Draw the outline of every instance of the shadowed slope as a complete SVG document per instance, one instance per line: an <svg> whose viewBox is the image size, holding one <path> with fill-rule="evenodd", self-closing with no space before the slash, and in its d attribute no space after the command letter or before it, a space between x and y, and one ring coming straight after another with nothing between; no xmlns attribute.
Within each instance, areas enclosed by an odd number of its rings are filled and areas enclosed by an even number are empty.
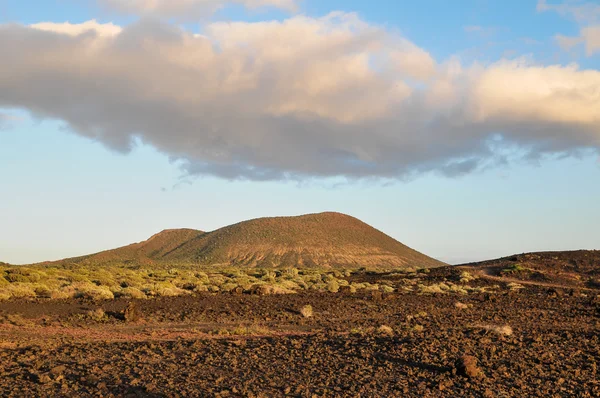
<svg viewBox="0 0 600 398"><path fill-rule="evenodd" d="M100 263L117 261L130 262L190 263L204 265L281 266L313 267L318 266L340 266L433 267L445 265L410 248L357 219L340 213L322 213L293 217L283 217L263 218L242 222L207 233L193 230L174 230L161 232L147 241L117 249L67 261Z"/></svg>

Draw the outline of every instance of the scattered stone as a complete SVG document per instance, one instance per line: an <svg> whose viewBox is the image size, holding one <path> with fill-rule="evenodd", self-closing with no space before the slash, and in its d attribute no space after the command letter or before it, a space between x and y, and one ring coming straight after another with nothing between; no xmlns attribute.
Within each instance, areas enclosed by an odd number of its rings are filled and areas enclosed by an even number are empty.
<svg viewBox="0 0 600 398"><path fill-rule="evenodd" d="M485 377L483 371L479 368L478 364L478 360L473 356L468 355L464 355L457 360L455 365L456 373L461 376L466 377L470 379L476 379Z"/></svg>
<svg viewBox="0 0 600 398"><path fill-rule="evenodd" d="M140 316L139 310L136 304L132 302L130 303L129 303L124 312L124 320L128 322L134 322L138 320L139 320Z"/></svg>
<svg viewBox="0 0 600 398"><path fill-rule="evenodd" d="M382 301L383 299L383 292L376 290L371 292L371 299L374 301Z"/></svg>

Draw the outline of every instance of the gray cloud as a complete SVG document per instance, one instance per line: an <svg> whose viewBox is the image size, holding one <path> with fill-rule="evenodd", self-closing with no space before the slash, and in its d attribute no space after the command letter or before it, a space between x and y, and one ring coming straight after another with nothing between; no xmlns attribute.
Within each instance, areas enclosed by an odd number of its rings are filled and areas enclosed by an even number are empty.
<svg viewBox="0 0 600 398"><path fill-rule="evenodd" d="M401 179L427 172L456 176L507 162L506 148L516 148L532 157L600 146L600 72L579 70L576 66L541 66L518 60L465 67L457 61L436 62L427 52L402 37L363 22L354 14L334 13L319 19L297 16L281 22L239 23L215 23L205 26L203 35L194 35L172 25L145 19L124 28L90 22L83 25L53 24L0 26L0 52L4 55L0 70L0 106L26 109L35 116L62 119L75 132L123 153L129 151L136 140L149 144L178 161L188 173L213 175L230 179L274 180L328 177Z"/></svg>
<svg viewBox="0 0 600 398"><path fill-rule="evenodd" d="M169 18L189 21L205 17L213 13L228 4L234 4L241 5L250 9L256 9L266 7L278 8L283 10L292 12L298 9L298 0L95 0L99 5L109 10L113 10L122 13L130 14L148 17Z"/></svg>

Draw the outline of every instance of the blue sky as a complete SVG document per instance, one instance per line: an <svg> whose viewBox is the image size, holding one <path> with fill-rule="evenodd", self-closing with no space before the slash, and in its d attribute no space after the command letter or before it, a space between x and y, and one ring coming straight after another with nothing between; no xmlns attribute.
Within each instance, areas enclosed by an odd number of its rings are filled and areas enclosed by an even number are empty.
<svg viewBox="0 0 600 398"><path fill-rule="evenodd" d="M337 211L354 215L415 249L448 262L457 263L531 251L599 248L600 115L593 114L600 97L600 52L594 51L593 38L582 33L600 23L592 18L584 21L575 12L585 1L543 3L564 8L541 10L537 1L460 1L382 1L303 0L294 11L274 8L247 9L240 5L225 5L213 13L205 10L200 21L139 9L130 11L86 1L52 0L47 2L7 0L0 4L0 24L16 23L24 28L43 22L79 24L94 19L100 24L113 23L128 32L130 26L143 26L147 35L158 24L209 36L229 58L214 69L221 74L239 59L238 52L252 57L253 65L262 61L279 76L300 75L299 59L268 58L278 50L300 47L311 38L302 36L275 49L257 39L238 47L237 30L217 30L220 22L240 21L253 38L254 27L266 21L297 21L299 26L322 24L327 27L323 41L336 37L331 32L352 36L353 50L367 42L383 51L369 53L368 69L380 58L390 62L392 52L398 49L399 69L372 72L363 82L364 70L352 53L339 53L301 65L303 69L320 62L346 74L338 80L324 73L303 76L302 84L315 90L285 95L258 78L251 86L266 91L236 91L236 97L222 97L234 76L217 86L219 96L197 97L197 92L213 87L196 77L199 89L187 93L163 63L165 81L148 80L154 91L138 94L136 77L152 73L141 69L110 74L107 68L115 53L103 53L88 70L85 61L53 70L40 58L23 58L33 67L11 70L0 65L0 75L13 77L0 85L0 262L25 263L80 255L143 240L161 229L183 227L211 230L234 222L255 217ZM437 81L451 84L459 94L433 106L428 103ZM0 30L0 50L3 35L31 54L36 44L8 29ZM569 89L577 101L551 96L545 87ZM357 19L323 20L332 10L358 14ZM507 144L498 152L489 149L490 138L500 135ZM411 94L387 91L386 85L399 84L399 75ZM568 49L558 44L557 35L572 37L577 44ZM291 34L280 26L268 36L290 40ZM117 86L131 83L131 101L125 101ZM79 44L69 50L76 59L87 39L76 35ZM167 59L176 48L156 47L171 64L184 61ZM335 81L336 91L323 92L322 83ZM526 82L526 89L506 93L516 82ZM132 57L156 62L147 55L131 50ZM81 81L96 81L100 96ZM65 44L53 53L64 57ZM54 27L39 34L57 35ZM531 101L541 105L522 111ZM169 119L173 132L160 123ZM207 55L189 62L206 62ZM471 115L475 103L483 107ZM289 77L273 86L287 85ZM156 25L143 25L151 17ZM402 130L405 124L418 132Z"/></svg>

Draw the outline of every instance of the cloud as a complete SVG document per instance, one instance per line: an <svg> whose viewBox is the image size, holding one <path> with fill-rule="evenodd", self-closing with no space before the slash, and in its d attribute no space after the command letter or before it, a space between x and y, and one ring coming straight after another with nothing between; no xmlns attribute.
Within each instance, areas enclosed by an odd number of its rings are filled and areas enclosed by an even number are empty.
<svg viewBox="0 0 600 398"><path fill-rule="evenodd" d="M251 9L255 9L265 7L272 7L292 12L298 9L297 0L97 0L100 5L118 12L144 16L161 17L191 20L196 19L211 13L228 4L238 4Z"/></svg>
<svg viewBox="0 0 600 398"><path fill-rule="evenodd" d="M568 0L555 3L548 3L548 0L538 0L537 7L537 12L546 12L548 11L555 12L564 17L573 19L581 24L593 23L600 20L600 5L596 2L590 2L578 0Z"/></svg>
<svg viewBox="0 0 600 398"><path fill-rule="evenodd" d="M499 28L495 27L485 27L478 25L468 25L463 27L463 29L466 33L484 38L488 38L495 35L499 30Z"/></svg>
<svg viewBox="0 0 600 398"><path fill-rule="evenodd" d="M336 12L318 19L298 15L282 21L260 22L213 23L205 26L200 36L165 23L143 19L118 31L112 27L89 22L81 26L48 24L31 26L0 24L0 53L5 55L0 66L0 106L25 109L38 117L63 119L73 131L126 154L137 140L153 146L181 164L188 173L258 180L294 179L327 177L399 179L431 171L452 177L506 162L507 150L514 147L532 157L600 146L600 72L571 66L542 66L521 60L503 61L489 65L463 65L457 58L438 62L429 53L403 37L364 22L354 14Z"/></svg>
<svg viewBox="0 0 600 398"><path fill-rule="evenodd" d="M592 56L599 52L600 52L600 25L595 26L590 26L581 29L580 36L570 36L556 35L555 38L559 46L562 49L566 51L570 51L574 48L583 44L585 48L585 52L588 57Z"/></svg>
<svg viewBox="0 0 600 398"><path fill-rule="evenodd" d="M556 35L555 39L562 50L569 51L580 44L584 44L587 57L591 56L600 51L600 24L596 23L600 21L600 4L596 3L573 0L555 4L548 4L547 0L538 0L537 8L538 12L553 11L562 16L574 19L580 26L580 32L579 36L572 36Z"/></svg>
<svg viewBox="0 0 600 398"><path fill-rule="evenodd" d="M574 37L566 36L559 34L555 35L555 39L559 47L563 50L569 52L579 45L585 41L582 38L578 37Z"/></svg>
<svg viewBox="0 0 600 398"><path fill-rule="evenodd" d="M466 26L463 28L465 32L469 33L476 32L481 32L483 31L483 27L476 25L468 25L470 26Z"/></svg>
<svg viewBox="0 0 600 398"><path fill-rule="evenodd" d="M590 56L600 51L600 25L592 26L583 28L581 32L581 36L585 43L586 51L586 55Z"/></svg>
<svg viewBox="0 0 600 398"><path fill-rule="evenodd" d="M38 30L63 34L73 36L77 36L88 33L104 37L110 37L115 36L121 33L122 28L111 23L100 24L95 20L91 20L80 24L72 24L68 22L62 23L45 22L31 25L32 28Z"/></svg>

